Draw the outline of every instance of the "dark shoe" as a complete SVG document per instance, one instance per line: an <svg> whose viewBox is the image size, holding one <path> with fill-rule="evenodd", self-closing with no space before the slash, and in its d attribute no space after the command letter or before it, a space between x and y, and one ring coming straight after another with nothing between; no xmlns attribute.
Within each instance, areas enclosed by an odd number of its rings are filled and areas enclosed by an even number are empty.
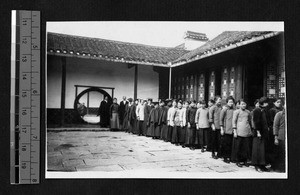
<svg viewBox="0 0 300 195"><path fill-rule="evenodd" d="M228 158L224 158L224 162L226 163L230 163L230 160Z"/></svg>
<svg viewBox="0 0 300 195"><path fill-rule="evenodd" d="M243 167L244 166L240 163L238 162L235 164L239 167Z"/></svg>
<svg viewBox="0 0 300 195"><path fill-rule="evenodd" d="M247 168L248 167L251 165L247 162L244 162L244 164Z"/></svg>
<svg viewBox="0 0 300 195"><path fill-rule="evenodd" d="M261 166L260 169L264 172L269 172L269 171L265 166Z"/></svg>
<svg viewBox="0 0 300 195"><path fill-rule="evenodd" d="M185 148L187 146L183 145L182 144L182 148Z"/></svg>
<svg viewBox="0 0 300 195"><path fill-rule="evenodd" d="M216 153L212 152L212 158L215 158L215 154Z"/></svg>
<svg viewBox="0 0 300 195"><path fill-rule="evenodd" d="M177 143L174 144L177 146L179 146L179 144Z"/></svg>
<svg viewBox="0 0 300 195"><path fill-rule="evenodd" d="M195 150L195 148L194 147L190 147L190 150Z"/></svg>
<svg viewBox="0 0 300 195"><path fill-rule="evenodd" d="M206 151L202 148L201 151L202 153Z"/></svg>

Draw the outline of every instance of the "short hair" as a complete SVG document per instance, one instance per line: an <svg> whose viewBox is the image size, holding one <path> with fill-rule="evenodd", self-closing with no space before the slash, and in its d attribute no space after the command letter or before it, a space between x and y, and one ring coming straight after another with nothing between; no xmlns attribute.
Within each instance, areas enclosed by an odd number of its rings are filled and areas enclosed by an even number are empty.
<svg viewBox="0 0 300 195"><path fill-rule="evenodd" d="M117 100L117 98L113 98L113 100Z"/></svg>
<svg viewBox="0 0 300 195"><path fill-rule="evenodd" d="M229 96L226 98L226 102L227 104L230 99L231 101L232 99L233 103L235 103L235 99L231 96Z"/></svg>
<svg viewBox="0 0 300 195"><path fill-rule="evenodd" d="M242 101L243 102L247 104L247 103L244 99L240 99L239 101L240 105Z"/></svg>
<svg viewBox="0 0 300 195"><path fill-rule="evenodd" d="M128 98L128 101L131 102L134 100L132 98Z"/></svg>
<svg viewBox="0 0 300 195"><path fill-rule="evenodd" d="M198 102L201 104L206 104L205 100L202 100Z"/></svg>
<svg viewBox="0 0 300 195"><path fill-rule="evenodd" d="M259 99L257 99L254 101L254 105L257 105L255 104L259 103Z"/></svg>
<svg viewBox="0 0 300 195"><path fill-rule="evenodd" d="M215 100L214 99L211 99L208 101L212 103L215 104Z"/></svg>
<svg viewBox="0 0 300 195"><path fill-rule="evenodd" d="M216 101L220 98L222 97L220 95L216 95L214 99L214 101Z"/></svg>
<svg viewBox="0 0 300 195"><path fill-rule="evenodd" d="M266 97L261 97L259 100L259 104L262 105L265 103L268 103L268 98Z"/></svg>

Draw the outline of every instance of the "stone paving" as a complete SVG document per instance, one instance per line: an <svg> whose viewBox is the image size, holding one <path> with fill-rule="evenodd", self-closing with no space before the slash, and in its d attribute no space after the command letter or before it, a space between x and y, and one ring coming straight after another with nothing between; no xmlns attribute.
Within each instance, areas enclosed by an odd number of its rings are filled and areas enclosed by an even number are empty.
<svg viewBox="0 0 300 195"><path fill-rule="evenodd" d="M71 172L94 171L100 171L110 173L129 171L133 172L142 170L144 174L163 171L163 172L180 173L209 173L214 177L225 173L231 173L232 176L237 175L247 177L250 173L256 177L262 177L266 178L278 176L278 173L257 173L253 166L238 168L234 163L226 164L220 159L216 160L211 158L211 153L207 152L201 153L200 149L192 151L188 148L183 148L161 140L154 140L148 137L134 135L123 132L101 131L48 131L47 136L47 172Z"/></svg>

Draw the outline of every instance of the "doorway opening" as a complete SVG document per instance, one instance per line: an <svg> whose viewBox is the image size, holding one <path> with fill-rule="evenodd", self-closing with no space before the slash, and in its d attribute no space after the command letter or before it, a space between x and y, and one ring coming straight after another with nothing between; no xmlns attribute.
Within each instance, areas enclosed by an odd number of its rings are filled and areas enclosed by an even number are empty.
<svg viewBox="0 0 300 195"><path fill-rule="evenodd" d="M102 89L104 88L89 86L80 86L76 85L76 91L74 104L74 108L82 119L87 123L92 124L96 124L100 123L100 116L98 116L98 112L99 108L101 102L104 98L106 95L108 98L108 102L112 102L114 88L108 88L112 90L112 95L111 95L104 90ZM79 93L77 96L77 94L80 87L88 88Z"/></svg>

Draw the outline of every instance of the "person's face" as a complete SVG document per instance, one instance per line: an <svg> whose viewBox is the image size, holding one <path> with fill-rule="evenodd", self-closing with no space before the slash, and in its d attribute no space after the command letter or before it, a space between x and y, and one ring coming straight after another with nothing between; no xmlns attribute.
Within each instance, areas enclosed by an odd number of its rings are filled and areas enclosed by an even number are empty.
<svg viewBox="0 0 300 195"><path fill-rule="evenodd" d="M213 103L209 101L208 104L209 108L210 107L214 104Z"/></svg>
<svg viewBox="0 0 300 195"><path fill-rule="evenodd" d="M229 100L227 103L227 104L229 107L233 107L234 102L232 101L234 100Z"/></svg>
<svg viewBox="0 0 300 195"><path fill-rule="evenodd" d="M136 99L135 104L138 104L139 101L137 100Z"/></svg>
<svg viewBox="0 0 300 195"><path fill-rule="evenodd" d="M193 102L189 105L194 108L195 107L195 103Z"/></svg>
<svg viewBox="0 0 300 195"><path fill-rule="evenodd" d="M158 108L158 104L155 104L155 108Z"/></svg>
<svg viewBox="0 0 300 195"><path fill-rule="evenodd" d="M188 108L189 105L186 101L185 106L185 108Z"/></svg>
<svg viewBox="0 0 300 195"><path fill-rule="evenodd" d="M117 99L114 99L113 102L116 103L117 103Z"/></svg>
<svg viewBox="0 0 300 195"><path fill-rule="evenodd" d="M240 103L238 103L240 102L236 103L236 109L239 109L240 107Z"/></svg>
<svg viewBox="0 0 300 195"><path fill-rule="evenodd" d="M257 108L259 107L259 103L258 101L255 105L256 109Z"/></svg>
<svg viewBox="0 0 300 195"><path fill-rule="evenodd" d="M268 103L266 102L264 103L263 103L262 107L264 107L264 108L268 106Z"/></svg>
<svg viewBox="0 0 300 195"><path fill-rule="evenodd" d="M126 100L126 96L123 96L123 100L125 101Z"/></svg>
<svg viewBox="0 0 300 195"><path fill-rule="evenodd" d="M172 104L173 107L176 107L176 103L175 100Z"/></svg>
<svg viewBox="0 0 300 195"><path fill-rule="evenodd" d="M197 108L200 108L201 106L201 104L199 103L197 103Z"/></svg>
<svg viewBox="0 0 300 195"><path fill-rule="evenodd" d="M182 108L182 104L180 103L178 103L178 108L181 109Z"/></svg>
<svg viewBox="0 0 300 195"><path fill-rule="evenodd" d="M108 97L103 98L106 100L108 100Z"/></svg>
<svg viewBox="0 0 300 195"><path fill-rule="evenodd" d="M241 102L240 105L241 109L245 110L247 105L245 102Z"/></svg>
<svg viewBox="0 0 300 195"><path fill-rule="evenodd" d="M282 107L282 103L281 100L276 100L278 101L274 102L274 104L277 108Z"/></svg>
<svg viewBox="0 0 300 195"><path fill-rule="evenodd" d="M221 98L219 98L216 100L216 104L221 104Z"/></svg>
<svg viewBox="0 0 300 195"><path fill-rule="evenodd" d="M205 108L205 104L203 103L200 104L201 108L205 109L203 108Z"/></svg>

